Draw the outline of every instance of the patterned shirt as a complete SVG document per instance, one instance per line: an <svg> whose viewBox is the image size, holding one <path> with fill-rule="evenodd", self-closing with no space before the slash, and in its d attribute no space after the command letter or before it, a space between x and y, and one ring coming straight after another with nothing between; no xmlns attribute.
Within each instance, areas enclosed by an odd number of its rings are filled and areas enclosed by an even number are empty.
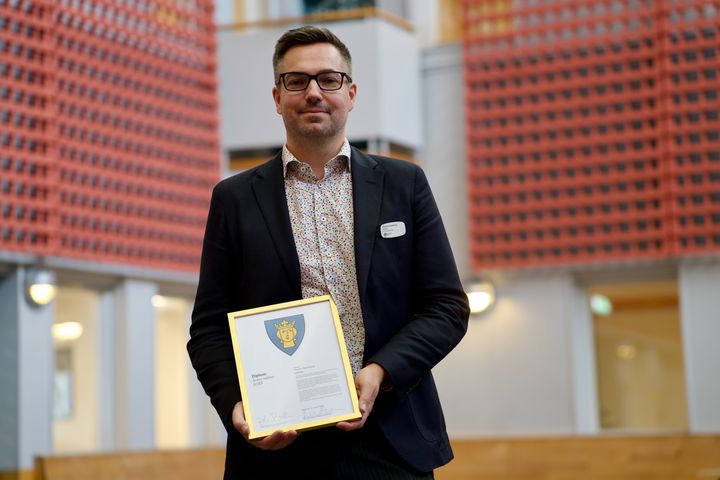
<svg viewBox="0 0 720 480"><path fill-rule="evenodd" d="M350 166L350 145L346 139L339 153L324 166L324 178L318 179L313 173L309 164L298 161L285 145L282 156L285 179L285 191L295 243L300 264L302 293L304 298L330 294L336 303L354 376L362 368L365 334L357 284L354 245L354 215Z"/></svg>

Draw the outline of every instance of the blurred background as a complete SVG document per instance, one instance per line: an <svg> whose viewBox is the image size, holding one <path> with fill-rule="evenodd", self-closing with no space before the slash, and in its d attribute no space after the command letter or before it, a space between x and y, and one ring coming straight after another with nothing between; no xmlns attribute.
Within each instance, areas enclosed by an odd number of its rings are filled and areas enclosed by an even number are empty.
<svg viewBox="0 0 720 480"><path fill-rule="evenodd" d="M185 351L209 196L216 181L265 161L283 146L284 130L271 98L273 43L286 30L306 23L328 26L350 47L359 97L346 129L350 143L365 151L417 163L425 169L442 213L463 281L476 309L466 339L434 370L458 460L471 468L451 478L507 478L478 476L471 452L489 448L485 441L516 438L712 438L712 453L720 450L720 121L720 2L689 0L217 0L0 0L0 358L0 478L31 478L35 457L139 451L222 449L226 435L195 378ZM694 471L720 479L720 452ZM676 445L669 456L689 451Z"/></svg>

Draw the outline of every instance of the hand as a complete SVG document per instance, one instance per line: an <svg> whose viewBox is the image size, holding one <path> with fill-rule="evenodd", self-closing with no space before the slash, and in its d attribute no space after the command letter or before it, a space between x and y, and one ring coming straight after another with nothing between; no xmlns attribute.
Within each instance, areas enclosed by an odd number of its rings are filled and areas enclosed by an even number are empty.
<svg viewBox="0 0 720 480"><path fill-rule="evenodd" d="M373 408L375 400L380 390L380 387L385 377L385 371L379 364L371 363L359 371L355 378L355 384L358 391L359 402L359 406L362 417L358 420L347 422L339 422L336 426L342 430L347 431L355 430L363 427L367 419Z"/></svg>
<svg viewBox="0 0 720 480"><path fill-rule="evenodd" d="M245 419L242 402L237 402L233 408L232 417L233 425L237 431L241 433L245 440L256 447L265 450L278 450L286 447L298 437L298 432L293 430L284 432L280 431L275 431L269 436L253 440L248 440L249 430L249 426Z"/></svg>

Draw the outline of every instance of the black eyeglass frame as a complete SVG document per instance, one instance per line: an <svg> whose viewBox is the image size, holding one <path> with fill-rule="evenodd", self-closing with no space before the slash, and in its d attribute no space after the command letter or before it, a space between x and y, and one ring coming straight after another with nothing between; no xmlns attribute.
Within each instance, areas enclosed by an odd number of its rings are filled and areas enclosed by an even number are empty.
<svg viewBox="0 0 720 480"><path fill-rule="evenodd" d="M324 71L313 75L303 72L292 71L290 72L286 72L279 74L276 84L277 86L281 83L286 90L292 92L297 92L306 90L309 86L311 81L314 80L318 86L322 91L339 91L345 83L352 84L352 78L347 73L338 71ZM318 80L318 77L328 74L339 74L342 78L337 89L328 89L323 87ZM307 84L301 89L292 89L288 88L285 82L285 75L303 75L307 77Z"/></svg>

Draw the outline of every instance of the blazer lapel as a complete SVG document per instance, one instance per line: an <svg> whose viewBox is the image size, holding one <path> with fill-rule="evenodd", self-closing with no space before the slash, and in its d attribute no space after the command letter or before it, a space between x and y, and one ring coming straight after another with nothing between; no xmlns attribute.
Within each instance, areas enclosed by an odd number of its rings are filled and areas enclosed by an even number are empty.
<svg viewBox="0 0 720 480"><path fill-rule="evenodd" d="M298 298L302 296L299 261L294 240L285 193L281 152L270 161L259 167L252 182L252 188L270 234L275 248L288 276L289 281Z"/></svg>
<svg viewBox="0 0 720 480"><path fill-rule="evenodd" d="M374 244L377 235L383 187L383 178L384 174L378 162L353 147L351 157L351 167L353 187L354 227L356 265L359 293L361 301L364 297Z"/></svg>

